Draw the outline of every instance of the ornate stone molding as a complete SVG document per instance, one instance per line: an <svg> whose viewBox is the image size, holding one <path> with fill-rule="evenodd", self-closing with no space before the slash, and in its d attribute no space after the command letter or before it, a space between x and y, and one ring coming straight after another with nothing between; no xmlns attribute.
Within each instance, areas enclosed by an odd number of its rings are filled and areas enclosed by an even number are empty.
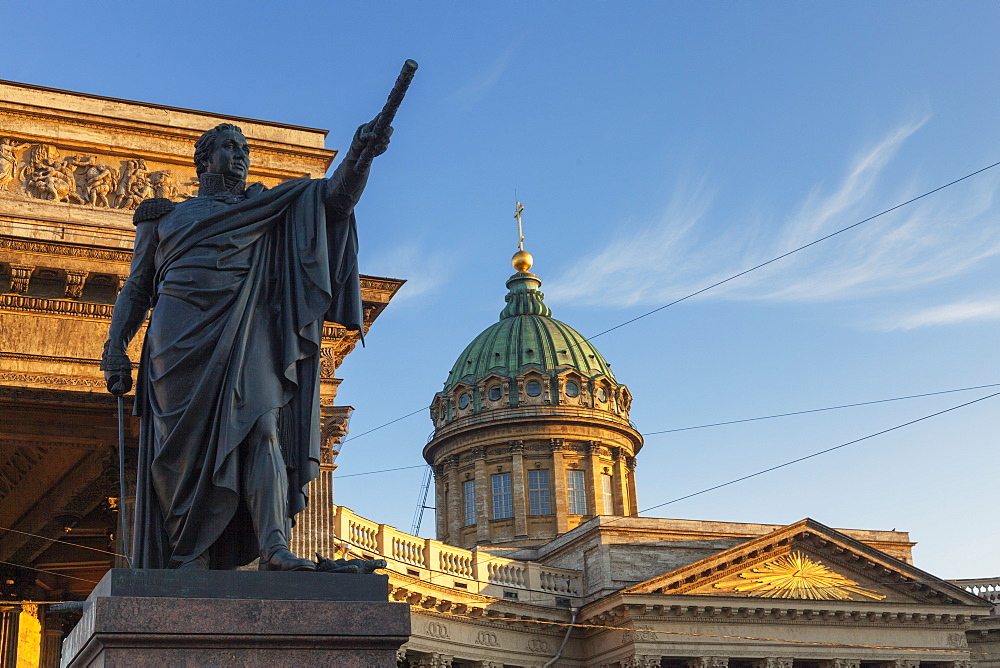
<svg viewBox="0 0 1000 668"><path fill-rule="evenodd" d="M130 263L132 255L131 251L114 250L91 247L85 247L55 242L48 242L29 240L7 237L0 237L0 250L74 257L83 259L116 262L126 264Z"/></svg>
<svg viewBox="0 0 1000 668"><path fill-rule="evenodd" d="M105 387L105 380L98 378L84 378L72 376L57 376L41 374L36 374L12 372L0 372L0 382L9 382L67 386L100 387Z"/></svg>
<svg viewBox="0 0 1000 668"><path fill-rule="evenodd" d="M0 309L5 310L62 315L70 315L103 320L111 318L113 308L112 304L104 304L66 300L30 297L19 294L0 294Z"/></svg>

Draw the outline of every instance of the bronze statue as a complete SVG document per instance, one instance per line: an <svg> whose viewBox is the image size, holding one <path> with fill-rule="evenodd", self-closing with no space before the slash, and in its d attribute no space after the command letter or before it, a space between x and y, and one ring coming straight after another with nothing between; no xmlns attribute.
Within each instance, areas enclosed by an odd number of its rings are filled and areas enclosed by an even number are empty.
<svg viewBox="0 0 1000 668"><path fill-rule="evenodd" d="M295 556L287 547L291 519L306 506L306 484L319 473L319 347L324 320L361 330L362 317L354 210L367 181L370 158L387 150L393 108L357 130L347 155L329 179L296 179L271 188L246 184L251 149L238 126L224 123L205 133L195 145L194 159L200 182L198 196L176 204L164 198L145 199L135 211L136 239L130 275L116 302L101 365L111 392L119 396L130 389L132 364L125 351L153 305L136 383L136 411L141 420L132 561L137 568L225 569L247 564L259 556L261 570L315 570L316 562Z"/></svg>

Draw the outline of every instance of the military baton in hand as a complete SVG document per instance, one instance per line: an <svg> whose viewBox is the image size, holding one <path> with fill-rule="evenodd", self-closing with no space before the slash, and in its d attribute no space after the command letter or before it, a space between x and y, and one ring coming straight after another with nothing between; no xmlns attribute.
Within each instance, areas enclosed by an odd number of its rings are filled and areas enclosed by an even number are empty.
<svg viewBox="0 0 1000 668"><path fill-rule="evenodd" d="M384 134L391 124L418 67L418 62L407 58L381 112L377 117L371 132L374 136L373 140L366 147L356 162L355 170L360 173L368 169L374 157L376 139Z"/></svg>

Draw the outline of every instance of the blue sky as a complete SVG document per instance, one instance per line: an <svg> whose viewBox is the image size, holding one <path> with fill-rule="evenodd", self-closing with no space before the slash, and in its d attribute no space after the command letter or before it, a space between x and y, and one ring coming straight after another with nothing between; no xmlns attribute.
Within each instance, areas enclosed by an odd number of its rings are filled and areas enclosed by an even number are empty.
<svg viewBox="0 0 1000 668"><path fill-rule="evenodd" d="M878 3L304 3L47 3L41 30L38 4L7 0L0 79L330 129L328 147L344 149L355 127L378 111L404 58L421 62L387 155L378 159L360 210L363 272L409 279L407 285L342 368L340 402L356 407L350 430L356 435L428 404L467 341L497 319L516 239L514 194L525 203L525 239L554 316L591 335L1000 159L1000 97L995 81L1000 45L995 38L1000 7L989 3L882 2ZM1000 178L997 168L731 283L594 340L635 397L632 419L643 432L1000 382L1000 212L994 202ZM807 516L832 526L910 531L917 565L945 578L1000 575L995 545L1000 396L745 482L652 511L652 516L787 524ZM648 437L636 474L641 509L983 396L982 390L752 423ZM422 470L340 479L336 500L375 520L409 529ZM431 423L424 413L344 444L338 474L418 464Z"/></svg>

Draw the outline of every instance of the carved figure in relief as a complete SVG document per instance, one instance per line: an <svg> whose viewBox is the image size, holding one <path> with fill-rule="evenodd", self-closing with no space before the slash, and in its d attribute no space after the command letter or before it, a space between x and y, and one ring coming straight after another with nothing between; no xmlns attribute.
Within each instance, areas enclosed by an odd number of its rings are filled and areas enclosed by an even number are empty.
<svg viewBox="0 0 1000 668"><path fill-rule="evenodd" d="M27 163L23 171L27 192L37 198L66 202L85 203L77 192L77 184L74 172L77 158L71 157L62 159L53 145L42 144L32 146L27 153Z"/></svg>
<svg viewBox="0 0 1000 668"><path fill-rule="evenodd" d="M91 158L84 162L77 163L84 168L83 181L83 192L85 201L94 206L110 207L109 195L114 190L118 175L115 169L109 165L97 163L95 158Z"/></svg>
<svg viewBox="0 0 1000 668"><path fill-rule="evenodd" d="M133 159L125 162L121 170L121 177L116 190L115 207L125 209L136 209L141 201L153 197L154 193L150 184L149 175L145 161L140 159Z"/></svg>
<svg viewBox="0 0 1000 668"><path fill-rule="evenodd" d="M177 189L173 174L170 170L161 170L149 173L148 177L149 183L156 198L176 199L177 195Z"/></svg>
<svg viewBox="0 0 1000 668"><path fill-rule="evenodd" d="M17 163L18 159L15 151L27 146L27 145L11 138L0 138L0 189L5 190L9 189L9 184L14 181L17 175Z"/></svg>

